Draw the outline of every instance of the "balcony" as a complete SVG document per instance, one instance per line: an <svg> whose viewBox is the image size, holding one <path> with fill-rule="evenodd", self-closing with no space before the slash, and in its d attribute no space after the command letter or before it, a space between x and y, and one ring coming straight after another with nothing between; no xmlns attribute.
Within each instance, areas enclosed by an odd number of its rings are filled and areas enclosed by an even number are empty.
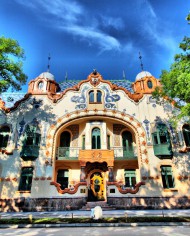
<svg viewBox="0 0 190 236"><path fill-rule="evenodd" d="M170 144L168 143L164 144L155 144L153 145L154 151L155 156L157 156L161 158L172 158L173 154L172 148Z"/></svg>
<svg viewBox="0 0 190 236"><path fill-rule="evenodd" d="M79 149L80 151L81 147L58 147L56 153L56 160L78 160L79 153Z"/></svg>
<svg viewBox="0 0 190 236"><path fill-rule="evenodd" d="M137 151L136 147L132 147L132 148L125 149L122 147L111 147L113 148L110 148L114 150L114 160L137 160Z"/></svg>
<svg viewBox="0 0 190 236"><path fill-rule="evenodd" d="M22 148L20 155L23 160L26 161L33 161L37 159L39 155L39 148L41 148L37 145L23 145Z"/></svg>
<svg viewBox="0 0 190 236"><path fill-rule="evenodd" d="M101 163L105 162L109 165L107 166L113 166L114 160L114 151L112 150L94 149L91 149L89 150L80 150L79 155L79 161L84 165L88 162L92 163L97 162Z"/></svg>

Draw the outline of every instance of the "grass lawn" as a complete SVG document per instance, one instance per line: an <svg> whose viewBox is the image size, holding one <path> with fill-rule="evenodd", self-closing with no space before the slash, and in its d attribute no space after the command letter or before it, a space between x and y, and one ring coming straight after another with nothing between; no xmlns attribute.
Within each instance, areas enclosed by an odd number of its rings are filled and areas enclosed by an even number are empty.
<svg viewBox="0 0 190 236"><path fill-rule="evenodd" d="M35 218L20 218L4 219L0 219L0 224L43 224L72 223L130 223L149 222L190 222L190 217L167 217L169 216L162 217L158 216L160 217L121 217L115 218L111 217L103 218L97 220L89 218Z"/></svg>

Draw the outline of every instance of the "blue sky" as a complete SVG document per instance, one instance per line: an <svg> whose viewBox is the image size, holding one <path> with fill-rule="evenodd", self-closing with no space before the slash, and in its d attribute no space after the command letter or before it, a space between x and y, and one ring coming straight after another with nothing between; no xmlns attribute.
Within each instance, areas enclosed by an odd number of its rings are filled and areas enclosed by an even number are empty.
<svg viewBox="0 0 190 236"><path fill-rule="evenodd" d="M178 46L184 35L190 36L190 27L185 19L190 9L190 1L186 0L29 0L0 0L0 35L13 38L17 40L25 51L26 58L24 62L24 71L28 76L28 81L35 78L42 72L47 71L48 57L49 52L51 56L50 71L54 75L57 82L64 81L66 72L68 75L68 79L75 79L80 80L84 79L96 68L99 73L106 79L122 79L123 69L128 80L134 81L137 74L141 71L139 59L139 51L141 52L144 68L157 78L159 78L162 69L168 69L173 60L173 56L179 51ZM27 89L25 85L23 92Z"/></svg>

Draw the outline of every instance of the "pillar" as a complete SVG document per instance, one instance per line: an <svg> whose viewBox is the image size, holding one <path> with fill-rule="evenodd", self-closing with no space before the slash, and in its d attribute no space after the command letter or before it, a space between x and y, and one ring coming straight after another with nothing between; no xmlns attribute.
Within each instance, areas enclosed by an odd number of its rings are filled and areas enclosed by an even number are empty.
<svg viewBox="0 0 190 236"><path fill-rule="evenodd" d="M108 167L109 174L108 175L109 182L114 182L114 176L113 171L113 167Z"/></svg>
<svg viewBox="0 0 190 236"><path fill-rule="evenodd" d="M85 177L85 166L81 166L80 180L80 182L86 182Z"/></svg>

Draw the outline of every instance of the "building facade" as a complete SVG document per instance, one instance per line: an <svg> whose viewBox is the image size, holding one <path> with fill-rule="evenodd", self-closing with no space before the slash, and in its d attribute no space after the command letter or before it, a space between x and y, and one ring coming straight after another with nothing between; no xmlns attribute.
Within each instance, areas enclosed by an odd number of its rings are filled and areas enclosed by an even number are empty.
<svg viewBox="0 0 190 236"><path fill-rule="evenodd" d="M160 82L148 72L140 72L137 76L135 82L131 84L127 81L106 81L95 69L86 79L79 82L73 81L58 84L51 73L45 72L29 83L27 95L17 94L2 94L0 102L0 200L1 211L31 211L80 209L88 202L104 202L119 209L141 209L186 208L190 207L190 128L188 118L180 121L176 127L171 127L170 118L175 110L172 104L167 102L158 103L152 97L152 93L156 86L160 86Z"/></svg>

